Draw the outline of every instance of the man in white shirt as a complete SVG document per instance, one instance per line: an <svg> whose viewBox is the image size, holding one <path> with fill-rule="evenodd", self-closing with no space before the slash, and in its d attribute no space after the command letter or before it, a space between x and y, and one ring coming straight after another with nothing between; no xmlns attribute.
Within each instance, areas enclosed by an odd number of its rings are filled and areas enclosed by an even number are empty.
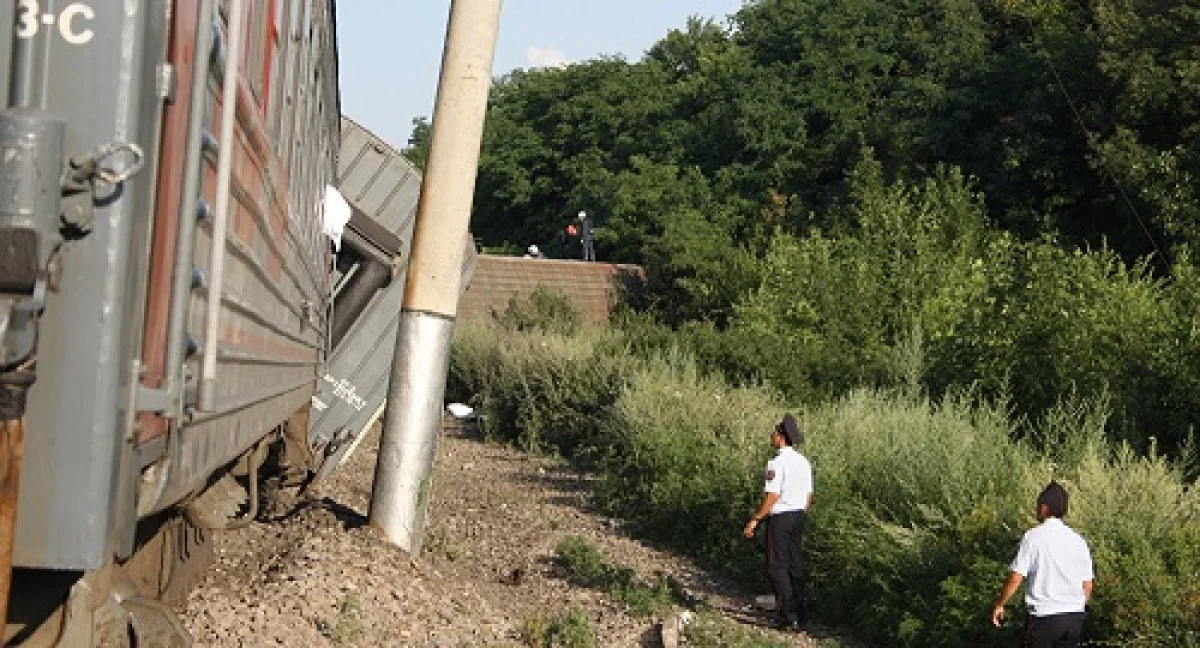
<svg viewBox="0 0 1200 648"><path fill-rule="evenodd" d="M778 453L767 465L763 501L743 530L744 537L752 538L759 522L767 518L767 575L776 596L776 626L797 631L806 620L803 572L801 558L803 531L807 511L811 506L813 495L813 482L811 465L806 457L794 449L794 445L803 441L801 429L792 414L787 413L773 431L771 441Z"/></svg>
<svg viewBox="0 0 1200 648"><path fill-rule="evenodd" d="M1062 486L1052 481L1042 492L1037 501L1037 518L1041 524L1025 533L1008 577L994 605L992 616L993 625L999 629L1005 616L1004 607L1026 578L1026 602L1028 614L1021 644L1022 648L1076 648L1081 640L1086 605L1092 594L1094 574L1091 554L1085 540L1061 521L1068 511L1068 494Z"/></svg>

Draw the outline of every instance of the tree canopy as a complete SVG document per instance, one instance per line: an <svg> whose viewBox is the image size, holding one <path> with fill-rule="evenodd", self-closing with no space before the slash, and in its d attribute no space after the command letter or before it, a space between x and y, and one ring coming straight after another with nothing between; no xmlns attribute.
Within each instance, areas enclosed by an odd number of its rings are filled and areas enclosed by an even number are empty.
<svg viewBox="0 0 1200 648"><path fill-rule="evenodd" d="M768 378L798 395L820 397L859 384L891 384L912 373L932 392L972 387L1012 401L1016 412L1037 418L1067 398L1112 398L1116 434L1145 448L1157 440L1178 449L1196 424L1200 342L1194 250L1200 242L1200 8L1189 0L805 0L750 0L724 25L695 18L664 36L637 62L605 57L557 69L519 70L494 80L485 132L471 228L488 247L521 249L534 242L553 256L574 256L554 243L575 212L586 210L595 220L599 259L645 264L650 285L645 305L681 331L690 329L722 370L748 378ZM408 153L419 164L428 150L429 128L418 122Z"/></svg>
<svg viewBox="0 0 1200 648"><path fill-rule="evenodd" d="M607 57L558 69L519 70L496 80L491 98L475 211L474 229L489 243L549 242L565 217L588 208L604 226L612 215L622 173L634 172L638 160L699 172L727 208L726 223L736 243L753 241L765 219L795 232L844 224L829 221L829 207L846 196L848 170L868 147L891 175L916 177L943 163L961 167L987 198L987 215L995 225L1027 240L1053 233L1069 243L1106 243L1128 259L1153 251L1168 258L1172 247L1198 238L1196 182L1200 167L1200 7L1180 0L1099 0L1089 3L952 0L760 0L746 4L727 27L696 19L657 42L638 63ZM641 243L621 229L601 241L602 257L640 261ZM428 141L428 129L416 129L412 150L418 157Z"/></svg>

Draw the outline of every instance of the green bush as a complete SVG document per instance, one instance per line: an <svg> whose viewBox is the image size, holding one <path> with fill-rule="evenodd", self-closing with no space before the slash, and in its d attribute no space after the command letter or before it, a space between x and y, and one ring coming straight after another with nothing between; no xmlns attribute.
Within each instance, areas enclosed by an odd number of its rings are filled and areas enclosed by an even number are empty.
<svg viewBox="0 0 1200 648"><path fill-rule="evenodd" d="M667 581L660 576L652 583L647 583L639 579L633 569L610 564L596 548L585 540L576 536L569 536L561 541L556 549L557 556L569 575L584 586L603 590L614 600L627 606L632 614L642 617L662 614L673 606L673 593Z"/></svg>
<svg viewBox="0 0 1200 648"><path fill-rule="evenodd" d="M1196 415L1200 410L1200 363L1194 360L1200 356L1200 267L1189 255L1181 253L1173 268L1170 280L1166 285L1164 298L1169 312L1167 337L1155 346L1151 364L1162 378L1156 397L1146 404L1155 416L1143 419L1143 428L1168 437L1161 447L1172 456L1192 463L1186 467L1191 478L1200 477L1200 464L1194 454L1189 456L1186 451L1175 453L1180 448L1187 449L1195 444L1197 428Z"/></svg>
<svg viewBox="0 0 1200 648"><path fill-rule="evenodd" d="M825 617L851 624L885 646L1012 646L1016 624L996 633L983 620L1024 531L1033 525L1033 498L1052 477L1066 483L1073 496L1068 522L1089 539L1097 566L1096 594L1088 624L1089 637L1126 645L1182 645L1198 631L1200 520L1197 492L1162 458L1140 458L1126 448L1111 454L1105 441L1102 409L1085 403L1053 409L1037 426L1036 434L1052 452L1009 441L1010 424L1001 409L951 398L938 405L912 396L859 393L809 414L810 425L822 434L814 435L811 452L821 488L814 509L809 541L812 587L820 593L817 608Z"/></svg>
<svg viewBox="0 0 1200 648"><path fill-rule="evenodd" d="M1033 525L1033 499L1048 480L1060 479L1073 493L1069 522L1089 540L1096 558L1097 585L1088 625L1089 639L1121 646L1195 646L1200 628L1200 493L1177 465L1155 453L1145 456L1107 442L1108 406L1104 399L1063 398L1039 418L1027 421L1030 441L1013 441L1016 423L1005 406L990 404L970 392L951 393L936 401L915 390L861 390L799 411L807 430L806 452L814 463L817 493L807 533L806 557L815 613L884 646L1011 646L1018 623L995 632L986 616L1024 531ZM732 386L678 348L635 348L617 331L570 338L534 332L464 330L455 345L452 383L467 391L487 416L492 436L532 448L562 452L602 471L597 501L647 539L696 557L738 579L762 587L762 547L740 537L740 529L761 495L761 470L770 453L768 434L785 407L780 395L766 386ZM598 572L612 583L612 572L597 558Z"/></svg>
<svg viewBox="0 0 1200 648"><path fill-rule="evenodd" d="M930 342L953 336L964 317L963 306L984 289L984 267L993 237L986 232L982 202L958 170L942 169L924 183L885 182L878 164L867 158L854 170L854 192L841 220L852 224L847 231L827 232L816 230L799 237L780 232L775 235L760 271L760 285L738 302L733 334L756 343L762 375L797 401L808 402L837 397L859 386L889 386L904 382L912 372L900 352L918 330Z"/></svg>
<svg viewBox="0 0 1200 648"><path fill-rule="evenodd" d="M755 504L774 422L783 410L777 396L764 388L730 388L716 376L703 374L696 363L683 352L664 353L632 376L614 406L608 432L619 452L610 452L605 461L605 478L598 501L615 513L633 520L643 535L673 547L682 548L714 565L723 565L757 582L761 571L754 547L737 533Z"/></svg>
<svg viewBox="0 0 1200 648"><path fill-rule="evenodd" d="M539 615L525 621L522 628L522 636L526 644L532 648L596 648L596 636L588 616L584 611L573 607L563 613L548 617Z"/></svg>
<svg viewBox="0 0 1200 648"><path fill-rule="evenodd" d="M1126 638L1134 645L1200 646L1200 489L1181 480L1178 470L1160 456L1138 457L1125 445L1110 453L1098 443L1081 460L1064 467L1063 474L1074 486L1071 519L1089 540L1097 566L1097 592L1092 615L1102 635Z"/></svg>
<svg viewBox="0 0 1200 648"><path fill-rule="evenodd" d="M601 337L567 337L533 331L522 334L509 334L493 328L475 327L459 331L450 359L451 370L447 391L451 398L470 402L484 414L484 432L491 438L514 443L528 451L556 451L579 458L601 446L602 428L627 376L631 374L636 361L626 353L597 353L595 348Z"/></svg>
<svg viewBox="0 0 1200 648"><path fill-rule="evenodd" d="M599 550L585 540L577 536L567 536L557 545L555 553L569 574L586 586L595 587L603 584L607 579L611 570Z"/></svg>
<svg viewBox="0 0 1200 648"><path fill-rule="evenodd" d="M504 328L512 330L535 330L563 335L572 335L580 329L582 317L579 311L566 297L538 284L526 299L511 297L504 311L495 315L496 322Z"/></svg>
<svg viewBox="0 0 1200 648"><path fill-rule="evenodd" d="M764 366L761 340L743 329L723 329L710 322L686 322L672 328L658 321L653 315L643 312L619 311L611 325L621 332L623 349L644 360L651 360L662 354L684 349L694 357L699 367L705 372L724 376L731 384L755 384L763 382L768 369Z"/></svg>
<svg viewBox="0 0 1200 648"><path fill-rule="evenodd" d="M1009 441L1007 420L999 409L975 406L967 398L951 399L936 407L925 399L908 395L859 391L838 402L809 413L806 417L814 431L809 445L819 484L808 541L811 587L819 593L815 607L821 615L841 623L852 623L875 640L901 646L1011 645L1012 629L998 634L985 624L984 614L1004 575L1003 565L1014 551L1038 481L1029 454Z"/></svg>
<svg viewBox="0 0 1200 648"><path fill-rule="evenodd" d="M956 336L928 346L934 371L929 376L935 390L977 380L988 394L1007 396L1018 414L1036 420L1065 398L1109 399L1112 412L1108 425L1112 438L1131 442L1143 453L1150 447L1147 432L1158 435L1174 452L1181 446L1189 413L1180 418L1179 404L1157 398L1189 374L1177 361L1190 350L1174 322L1196 320L1173 311L1167 283L1151 275L1149 263L1127 265L1111 250L1065 251L1051 243L1040 242L1013 246L992 256L987 272L988 287L984 300L976 300Z"/></svg>
<svg viewBox="0 0 1200 648"><path fill-rule="evenodd" d="M768 238L762 262L747 267L739 251L730 284L752 284L733 299L733 315L723 310L663 328L644 317L626 318L618 325L639 337L634 349L643 353L679 346L689 349L706 370L720 372L734 382L769 381L794 401L816 404L864 387L893 388L921 385L937 399L965 388L1011 407L1019 436L1064 400L1109 400L1106 432L1111 440L1127 442L1144 455L1153 444L1177 460L1193 435L1200 405L1200 269L1184 248L1176 252L1168 272L1155 258L1129 262L1108 248L1068 248L1053 239L1026 241L988 227L982 198L958 169L940 168L926 179L886 181L879 165L867 157L851 174L853 191L831 220L842 225L833 230L810 229L797 235L781 228Z"/></svg>

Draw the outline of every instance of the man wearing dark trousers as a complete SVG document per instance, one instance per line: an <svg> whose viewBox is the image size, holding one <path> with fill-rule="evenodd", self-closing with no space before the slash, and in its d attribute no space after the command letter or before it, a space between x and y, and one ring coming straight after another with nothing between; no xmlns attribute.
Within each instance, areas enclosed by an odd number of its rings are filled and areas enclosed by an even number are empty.
<svg viewBox="0 0 1200 648"><path fill-rule="evenodd" d="M1021 643L1021 648L1077 648L1081 640L1086 605L1092 594L1094 574L1092 558L1085 540L1062 522L1068 510L1068 494L1062 486L1052 481L1039 495L1036 506L1036 514L1040 525L1026 532L1003 588L993 607L992 622L997 629L1002 625L1005 614L1004 606L1026 579L1026 602L1028 613Z"/></svg>
<svg viewBox="0 0 1200 648"><path fill-rule="evenodd" d="M811 507L814 489L811 465L806 457L792 446L802 442L802 431L792 414L788 413L775 427L771 436L771 442L778 454L767 463L763 502L742 530L745 537L752 538L759 523L765 519L767 523L767 575L775 595L776 605L775 625L784 629L797 630L806 620L804 577L801 556L803 532L807 512Z"/></svg>

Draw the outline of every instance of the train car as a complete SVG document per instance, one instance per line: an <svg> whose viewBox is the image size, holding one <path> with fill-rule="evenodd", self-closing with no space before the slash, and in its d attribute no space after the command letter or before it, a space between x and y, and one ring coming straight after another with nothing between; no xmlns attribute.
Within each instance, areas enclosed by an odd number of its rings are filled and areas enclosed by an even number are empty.
<svg viewBox="0 0 1200 648"><path fill-rule="evenodd" d="M382 415L386 401L407 278L407 268L422 182L421 171L380 137L347 117L342 118L342 143L338 159L338 187L352 209L332 276L335 282L330 355L312 402L308 441L315 454L314 478L323 478L338 468ZM461 289L466 290L477 258L474 242L469 233L464 241Z"/></svg>
<svg viewBox="0 0 1200 648"><path fill-rule="evenodd" d="M0 117L0 411L0 546L15 523L11 555L0 553L3 576L12 568L5 642L25 646L184 645L187 641L166 606L202 574L204 550L213 531L253 520L260 466L278 466L286 478L311 470L314 454L307 441L306 416L331 345L331 251L322 229L323 199L335 179L340 130L333 0L86 0L14 0L0 4L1 88L8 88L8 107Z"/></svg>

